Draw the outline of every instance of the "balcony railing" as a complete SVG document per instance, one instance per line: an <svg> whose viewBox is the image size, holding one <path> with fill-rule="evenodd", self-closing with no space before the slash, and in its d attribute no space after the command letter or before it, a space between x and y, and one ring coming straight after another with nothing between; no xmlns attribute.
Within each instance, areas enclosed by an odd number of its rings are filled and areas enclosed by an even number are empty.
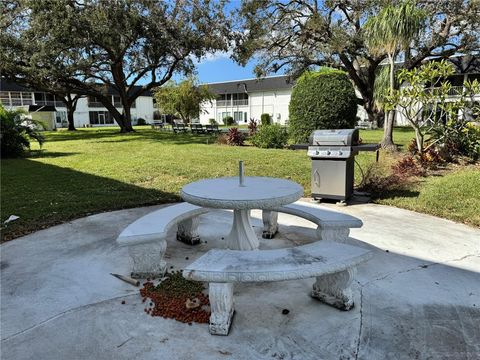
<svg viewBox="0 0 480 360"><path fill-rule="evenodd" d="M248 99L241 99L237 100L216 100L216 103L217 107L239 106L244 106L248 105Z"/></svg>
<svg viewBox="0 0 480 360"><path fill-rule="evenodd" d="M35 103L36 105L47 106L64 107L65 107L64 103L61 101L52 101L40 100L36 100Z"/></svg>
<svg viewBox="0 0 480 360"><path fill-rule="evenodd" d="M216 103L217 107L222 107L231 106L231 100L217 100Z"/></svg>
<svg viewBox="0 0 480 360"><path fill-rule="evenodd" d="M237 100L233 100L233 106L243 106L248 105L248 99L241 99Z"/></svg>
<svg viewBox="0 0 480 360"><path fill-rule="evenodd" d="M448 92L448 96L459 96L463 94L464 88L463 86L452 86L449 90ZM433 88L429 88L426 90L430 93L433 93L434 95L438 95L444 92L442 90L440 87L435 87Z"/></svg>
<svg viewBox="0 0 480 360"><path fill-rule="evenodd" d="M98 102L89 101L88 103L88 107L97 107L102 108L105 106L102 103Z"/></svg>

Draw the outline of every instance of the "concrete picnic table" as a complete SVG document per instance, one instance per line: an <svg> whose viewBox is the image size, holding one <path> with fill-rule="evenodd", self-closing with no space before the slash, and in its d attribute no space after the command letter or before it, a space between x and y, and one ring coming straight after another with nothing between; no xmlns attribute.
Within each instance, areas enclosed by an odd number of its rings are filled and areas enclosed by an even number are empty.
<svg viewBox="0 0 480 360"><path fill-rule="evenodd" d="M234 250L253 250L258 248L259 242L251 224L250 209L273 209L283 205L292 203L299 199L304 193L303 187L292 181L284 179L268 177L243 177L241 182L238 177L225 177L223 178L206 179L188 184L181 189L181 196L185 201L202 207L234 210L234 218L232 227L227 239L227 248Z"/></svg>

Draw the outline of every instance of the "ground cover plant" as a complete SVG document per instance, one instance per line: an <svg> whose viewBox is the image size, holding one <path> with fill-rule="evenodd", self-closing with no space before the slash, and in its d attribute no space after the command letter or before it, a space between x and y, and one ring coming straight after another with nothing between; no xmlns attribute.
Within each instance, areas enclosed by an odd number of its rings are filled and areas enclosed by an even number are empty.
<svg viewBox="0 0 480 360"><path fill-rule="evenodd" d="M179 201L179 191L184 184L203 178L237 175L238 169L238 160L244 160L246 175L271 176L291 179L304 186L306 198L310 193L310 176L311 162L305 151L295 151L284 149L263 149L250 146L230 146L216 144L216 136L169 133L153 130L146 126L137 128L135 133L119 134L117 127L80 129L76 132L58 131L44 133L46 140L42 150L33 142L31 155L27 158L1 160L1 223L11 215L18 215L20 219L2 226L2 239L9 239L59 223L91 214L125 208ZM480 217L477 213L480 206L479 169L473 165L465 167L451 165L454 171L447 169L440 171L436 177L419 178L409 190L385 192L374 201L379 203L398 206L480 226ZM375 170L379 175L391 172L391 167L403 154L396 156L382 151ZM414 136L413 130L399 127L395 132L395 138L404 152ZM362 130L360 135L364 143L381 141L382 129L376 130ZM375 161L375 153L362 153L355 158L364 170ZM362 178L361 171L356 167L356 183L360 184Z"/></svg>

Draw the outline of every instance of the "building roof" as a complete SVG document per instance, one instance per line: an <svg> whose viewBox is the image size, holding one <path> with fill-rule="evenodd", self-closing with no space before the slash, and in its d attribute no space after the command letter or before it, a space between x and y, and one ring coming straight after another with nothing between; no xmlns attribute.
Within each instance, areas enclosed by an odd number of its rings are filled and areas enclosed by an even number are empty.
<svg viewBox="0 0 480 360"><path fill-rule="evenodd" d="M15 82L7 79L1 78L0 81L0 91L27 92L44 92L43 90L33 89L29 87L27 87ZM116 95L119 93L111 86L109 86L108 93L110 95ZM150 90L146 90L140 95L143 96L152 96L152 92ZM142 87L138 85L137 85L133 87L136 90Z"/></svg>
<svg viewBox="0 0 480 360"><path fill-rule="evenodd" d="M272 90L277 90L290 89L293 87L294 83L290 76L286 75L279 76L273 76L261 78L255 78L231 81L211 83L207 83L209 90L216 94L231 93L256 92Z"/></svg>

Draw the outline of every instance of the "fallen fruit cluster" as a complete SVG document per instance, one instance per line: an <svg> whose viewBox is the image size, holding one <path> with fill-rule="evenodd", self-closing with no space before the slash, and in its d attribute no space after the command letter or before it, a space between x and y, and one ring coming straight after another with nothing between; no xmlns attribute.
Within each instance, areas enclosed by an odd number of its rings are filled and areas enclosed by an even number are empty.
<svg viewBox="0 0 480 360"><path fill-rule="evenodd" d="M147 279L140 291L144 304L149 298L150 300L144 311L151 316L160 316L166 318L171 318L186 323L196 322L199 323L208 323L210 315L208 296L203 293L204 287L202 283L184 279L180 270L175 272L167 273L164 280L157 285ZM200 306L188 309L186 305L187 300L191 300L198 299Z"/></svg>

